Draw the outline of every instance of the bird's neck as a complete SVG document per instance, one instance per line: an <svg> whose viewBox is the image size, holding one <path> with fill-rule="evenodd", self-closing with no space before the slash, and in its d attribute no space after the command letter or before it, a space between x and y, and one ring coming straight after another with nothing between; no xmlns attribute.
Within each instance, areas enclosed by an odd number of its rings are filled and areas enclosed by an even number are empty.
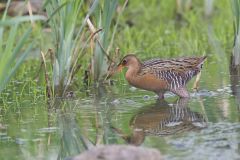
<svg viewBox="0 0 240 160"><path fill-rule="evenodd" d="M126 76L126 78L129 82L133 79L137 77L137 76L141 70L141 64L138 64L134 66L129 66L125 76Z"/></svg>

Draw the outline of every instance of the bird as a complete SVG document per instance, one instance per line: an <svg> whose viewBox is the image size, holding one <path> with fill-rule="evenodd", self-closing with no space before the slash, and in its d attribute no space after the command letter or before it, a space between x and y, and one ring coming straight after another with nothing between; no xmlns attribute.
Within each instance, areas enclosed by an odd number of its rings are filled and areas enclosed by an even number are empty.
<svg viewBox="0 0 240 160"><path fill-rule="evenodd" d="M159 99L164 99L165 92L169 91L177 95L181 98L189 98L190 96L186 87L187 82L197 75L201 76L200 75L203 64L207 57L208 56L194 57L187 57L167 59L162 59L156 58L148 60L141 62L139 58L134 54L129 54L124 56L118 65L113 70L108 73L108 78L114 74L122 71L122 69L126 67L127 69L125 77L129 84L133 86L144 90L151 91L157 94ZM198 82L200 77L197 77ZM195 85L199 83L196 81Z"/></svg>

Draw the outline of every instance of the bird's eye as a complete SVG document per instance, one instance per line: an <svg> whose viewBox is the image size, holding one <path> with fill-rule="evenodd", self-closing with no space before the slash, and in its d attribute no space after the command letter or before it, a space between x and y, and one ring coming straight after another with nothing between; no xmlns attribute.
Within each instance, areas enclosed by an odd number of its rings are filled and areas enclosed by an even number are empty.
<svg viewBox="0 0 240 160"><path fill-rule="evenodd" d="M125 58L122 62L122 65L126 65L127 64L127 60Z"/></svg>

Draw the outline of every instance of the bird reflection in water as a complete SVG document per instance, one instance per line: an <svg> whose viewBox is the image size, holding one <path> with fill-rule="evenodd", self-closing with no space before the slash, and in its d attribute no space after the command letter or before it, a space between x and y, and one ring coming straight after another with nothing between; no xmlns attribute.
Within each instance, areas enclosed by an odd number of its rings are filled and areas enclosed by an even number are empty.
<svg viewBox="0 0 240 160"><path fill-rule="evenodd" d="M146 136L163 136L176 134L185 132L190 131L195 131L200 130L207 127L207 122L202 114L195 112L191 111L188 105L188 98L182 98L177 100L174 104L170 105L167 101L161 100L157 101L156 103L149 106L145 106L143 110L142 110L133 117L130 122L130 126L133 130L132 135L128 136L123 134L121 130L113 127L113 130L119 134L126 142L131 144L138 145L142 144Z"/></svg>

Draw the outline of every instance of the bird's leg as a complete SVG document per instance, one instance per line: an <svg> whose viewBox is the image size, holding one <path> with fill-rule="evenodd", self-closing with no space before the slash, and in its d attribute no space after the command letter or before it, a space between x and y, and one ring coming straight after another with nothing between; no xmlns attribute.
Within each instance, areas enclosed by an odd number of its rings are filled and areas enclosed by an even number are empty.
<svg viewBox="0 0 240 160"><path fill-rule="evenodd" d="M186 88L187 87L180 87L175 89L169 90L182 98L189 98L190 96Z"/></svg>
<svg viewBox="0 0 240 160"><path fill-rule="evenodd" d="M201 71L197 74L196 79L194 83L192 88L194 91L198 91L199 87L199 83L201 75Z"/></svg>
<svg viewBox="0 0 240 160"><path fill-rule="evenodd" d="M160 100L164 99L164 93L166 92L159 92L157 93L159 97L157 98Z"/></svg>

